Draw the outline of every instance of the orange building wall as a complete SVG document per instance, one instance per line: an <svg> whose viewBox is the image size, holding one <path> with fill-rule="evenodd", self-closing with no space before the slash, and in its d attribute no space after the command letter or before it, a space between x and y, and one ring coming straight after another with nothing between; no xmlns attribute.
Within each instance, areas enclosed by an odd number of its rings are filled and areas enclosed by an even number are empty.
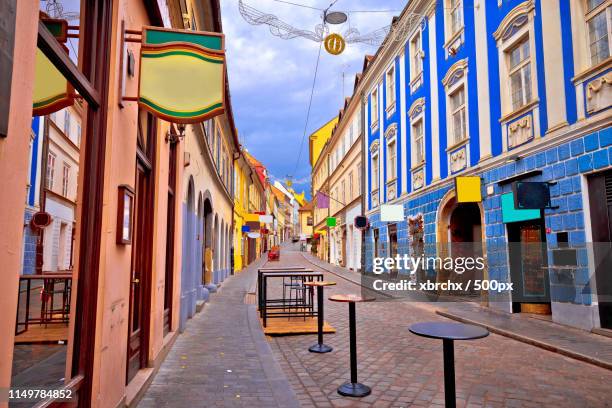
<svg viewBox="0 0 612 408"><path fill-rule="evenodd" d="M29 167L28 161L31 117L23 112L31 112L34 69L34 61L37 33L37 26L30 23L38 19L38 4L33 1L18 1L16 11L16 28L14 51L14 68L12 74L12 80L8 136L0 139L0 174L2 174L2 187L3 197L0 201L0 262L0 280L3 291L0 297L0 330L3 334L0 338L0 388L10 387L11 378L11 368L13 349L13 335L15 328L15 322L19 276L21 268L23 229L23 221L25 206L25 189ZM0 402L0 407L6 407L8 403Z"/></svg>

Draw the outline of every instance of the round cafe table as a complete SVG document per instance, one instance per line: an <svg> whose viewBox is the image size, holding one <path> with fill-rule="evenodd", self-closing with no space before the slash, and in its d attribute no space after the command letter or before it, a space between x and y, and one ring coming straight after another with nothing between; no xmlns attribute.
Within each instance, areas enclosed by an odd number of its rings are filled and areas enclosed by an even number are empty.
<svg viewBox="0 0 612 408"><path fill-rule="evenodd" d="M309 348L309 352L320 353L324 353L331 352L333 348L323 343L324 310L323 293L323 288L327 286L331 286L336 285L336 282L328 281L314 281L310 282L305 282L303 286L316 287L317 289L317 308L318 330L318 342L314 345Z"/></svg>
<svg viewBox="0 0 612 408"><path fill-rule="evenodd" d="M338 294L329 297L329 301L349 303L349 322L350 344L350 363L351 377L350 381L340 386L337 391L342 396L361 397L368 396L371 392L371 388L358 382L357 377L357 363L356 340L356 322L355 303L372 301L375 299L353 294Z"/></svg>
<svg viewBox="0 0 612 408"><path fill-rule="evenodd" d="M410 326L409 331L419 336L443 340L444 383L445 387L445 407L455 408L456 404L455 375L454 364L454 340L471 340L483 338L489 335L488 330L479 326L450 322L423 322L414 324Z"/></svg>

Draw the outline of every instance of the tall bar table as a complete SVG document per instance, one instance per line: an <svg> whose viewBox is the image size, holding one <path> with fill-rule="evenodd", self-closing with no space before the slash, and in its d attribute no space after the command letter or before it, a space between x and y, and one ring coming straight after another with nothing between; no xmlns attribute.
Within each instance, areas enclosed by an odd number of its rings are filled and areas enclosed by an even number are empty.
<svg viewBox="0 0 612 408"><path fill-rule="evenodd" d="M350 381L340 386L337 391L342 396L361 397L368 396L371 392L371 388L358 382L357 377L357 361L356 338L356 318L355 303L373 301L375 298L368 298L353 294L340 294L329 296L330 301L349 303L349 322L350 344L350 361L351 377Z"/></svg>
<svg viewBox="0 0 612 408"><path fill-rule="evenodd" d="M324 353L331 352L333 348L323 343L324 310L323 288L327 286L331 286L336 285L336 282L326 281L315 281L303 283L305 286L316 287L317 289L317 308L318 330L318 342L314 345L309 348L309 352L320 353Z"/></svg>
<svg viewBox="0 0 612 408"><path fill-rule="evenodd" d="M423 322L414 324L410 326L409 331L419 336L443 340L444 383L445 387L445 408L456 408L455 372L454 361L454 340L470 340L483 338L489 335L488 329L477 326L460 323L446 322Z"/></svg>

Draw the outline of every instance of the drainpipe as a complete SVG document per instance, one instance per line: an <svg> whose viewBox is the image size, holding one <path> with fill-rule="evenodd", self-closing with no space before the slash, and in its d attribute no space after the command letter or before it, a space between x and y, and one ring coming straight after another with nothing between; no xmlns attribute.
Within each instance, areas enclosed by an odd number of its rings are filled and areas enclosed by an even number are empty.
<svg viewBox="0 0 612 408"><path fill-rule="evenodd" d="M239 145L238 148L238 152L233 154L233 160L231 180L232 190L232 214L235 210L234 205L235 207L235 190L236 186L234 185L235 177L235 162L242 156L242 152ZM235 219L233 215L232 218L230 233L230 240L231 244L230 249L230 275L234 275L234 267L235 269L234 260L234 237Z"/></svg>
<svg viewBox="0 0 612 408"><path fill-rule="evenodd" d="M365 115L364 92L362 91L359 96L360 97L361 113L361 120L360 118L361 126L362 148L361 177L361 215L365 217L366 209L366 177L367 175L365 170L367 155L366 157L367 142L365 122ZM361 274L364 275L366 271L365 266L365 244L366 230L365 228L361 230L361 251L360 255L361 263Z"/></svg>

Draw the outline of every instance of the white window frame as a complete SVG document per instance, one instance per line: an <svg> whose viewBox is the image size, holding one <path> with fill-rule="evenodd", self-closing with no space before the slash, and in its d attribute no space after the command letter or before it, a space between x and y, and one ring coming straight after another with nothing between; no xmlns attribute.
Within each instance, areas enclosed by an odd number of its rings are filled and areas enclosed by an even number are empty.
<svg viewBox="0 0 612 408"><path fill-rule="evenodd" d="M424 117L418 117L413 121L411 121L411 138L412 144L415 148L412 151L412 161L414 164L413 168L418 167L424 165L426 161L425 144L425 136ZM420 142L417 137L416 130L418 125L422 126L421 127ZM417 147L420 143L421 149L421 153L422 155L421 160L418 160L418 156L417 154L418 150Z"/></svg>
<svg viewBox="0 0 612 408"><path fill-rule="evenodd" d="M67 138L70 138L71 117L70 113L68 109L65 109L64 118L64 124L63 128L64 134Z"/></svg>
<svg viewBox="0 0 612 408"><path fill-rule="evenodd" d="M445 34L446 34L445 38L447 43L453 41L457 37L464 31L465 23L465 11L464 7L463 0L445 0L445 21ZM460 23L458 27L453 28L453 13L456 11L460 13ZM452 4L453 1L457 2L454 8Z"/></svg>
<svg viewBox="0 0 612 408"><path fill-rule="evenodd" d="M50 190L52 190L54 185L54 178L56 159L57 157L55 153L49 151L47 157L46 182L46 188Z"/></svg>
<svg viewBox="0 0 612 408"><path fill-rule="evenodd" d="M385 76L386 98L386 111L387 117L391 116L395 112L396 108L396 97L395 93L396 85L395 58L390 66L387 70Z"/></svg>
<svg viewBox="0 0 612 408"><path fill-rule="evenodd" d="M378 128L379 124L379 88L377 84L370 94L370 107L371 127L372 131Z"/></svg>
<svg viewBox="0 0 612 408"><path fill-rule="evenodd" d="M468 139L467 116L467 95L465 87L461 85L457 87L448 94L449 106L449 118L452 129L451 134L451 140L453 145L461 143ZM463 133L462 135L457 135L455 124L455 115L462 115L461 120L461 126ZM453 108L453 98L462 92L463 95L463 100L462 104L455 108Z"/></svg>
<svg viewBox="0 0 612 408"><path fill-rule="evenodd" d="M62 174L62 196L67 197L68 197L69 189L70 170L71 166L67 163L63 161Z"/></svg>
<svg viewBox="0 0 612 408"><path fill-rule="evenodd" d="M501 120L502 124L522 113L528 111L538 103L537 71L536 68L537 64L536 55L534 20L535 7L532 1L526 1L509 12L493 35L497 42L500 77L500 90L502 110L502 116ZM531 100L524 105L517 109L513 109L510 81L509 52L526 38L528 39L530 54L529 61L531 73ZM522 25L517 27L516 22L519 19L523 19L527 16Z"/></svg>
<svg viewBox="0 0 612 408"><path fill-rule="evenodd" d="M379 156L379 152L377 151L372 153L371 160L371 191L374 192L379 189L380 175Z"/></svg>
<svg viewBox="0 0 612 408"><path fill-rule="evenodd" d="M423 61L424 57L423 44L422 32L420 27L415 30L415 31L410 38L409 43L410 69L410 79L411 85L422 77L423 73L424 66Z"/></svg>
<svg viewBox="0 0 612 408"><path fill-rule="evenodd" d="M442 80L443 85L445 86L446 100L447 141L448 150L453 149L469 141L469 99L467 82L468 72L468 67L467 58L456 62L449 70ZM462 139L457 140L454 130L454 113L459 112L462 108L465 113L465 118L464 123L465 133ZM464 105L455 111L452 110L452 97L463 89L464 97Z"/></svg>
<svg viewBox="0 0 612 408"><path fill-rule="evenodd" d="M386 183L393 181L397 179L397 145L395 136L387 140L386 164L387 168L386 175ZM393 173L392 175L390 169L393 169ZM390 159L393 157L393 160Z"/></svg>
<svg viewBox="0 0 612 408"><path fill-rule="evenodd" d="M588 0L585 0L585 21L587 56L588 60L587 65L591 67L598 65L609 59L612 54L612 0L606 0L591 10L588 9ZM608 43L608 57L596 62L593 62L593 56L591 53L591 47L592 41L590 37L589 22L602 13L605 13L605 18L607 27Z"/></svg>

